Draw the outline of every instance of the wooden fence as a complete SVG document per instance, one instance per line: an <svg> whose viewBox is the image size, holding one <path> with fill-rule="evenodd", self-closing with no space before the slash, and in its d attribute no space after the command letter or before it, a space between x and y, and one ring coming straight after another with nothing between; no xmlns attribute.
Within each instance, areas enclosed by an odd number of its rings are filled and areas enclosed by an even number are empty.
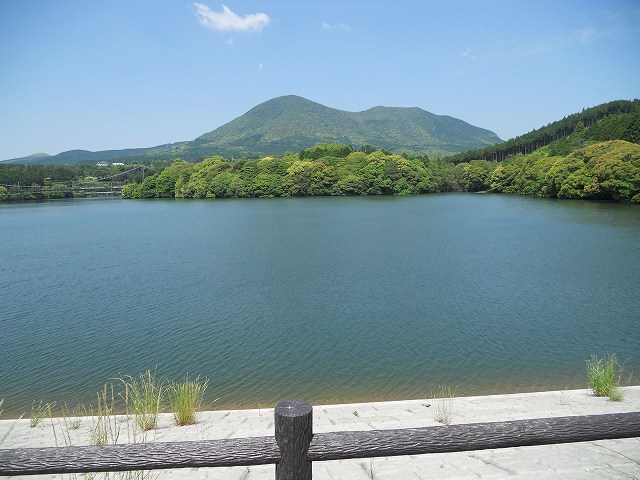
<svg viewBox="0 0 640 480"><path fill-rule="evenodd" d="M282 401L275 408L275 436L203 441L98 446L4 449L0 449L0 476L145 470L179 468L245 466L275 464L275 480L312 480L312 462L317 461L465 451L624 438L640 437L640 412L601 415L577 416L389 430L356 431L312 434L312 406L303 401Z"/></svg>

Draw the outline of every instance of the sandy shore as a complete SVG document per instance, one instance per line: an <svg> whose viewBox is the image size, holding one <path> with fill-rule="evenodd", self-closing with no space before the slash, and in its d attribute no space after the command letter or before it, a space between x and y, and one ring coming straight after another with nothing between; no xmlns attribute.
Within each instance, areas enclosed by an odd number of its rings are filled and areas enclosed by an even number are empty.
<svg viewBox="0 0 640 480"><path fill-rule="evenodd" d="M384 458L336 461L314 463L314 480L370 478L363 467L372 468L377 480L413 479L486 479L509 478L542 480L561 479L640 479L640 438L558 445ZM605 398L594 397L587 389L577 390L453 398L450 404L452 424L562 416L640 411L640 386L624 387L624 401L612 402ZM427 399L403 401L314 406L314 432L403 428L439 425L436 419L442 400ZM146 441L161 442L273 435L273 408L265 409L209 411L200 413L196 426L173 427L171 414L161 414L158 429L146 432ZM78 429L71 429L60 418L46 419L36 428L31 428L29 419L0 421L0 440L14 426L1 448L83 445L89 444L93 418L83 417ZM158 471L145 478L180 479L262 480L274 478L274 465L208 469L191 469ZM129 428L133 423L120 416L112 427L119 434L118 443L130 442L135 433ZM50 475L46 476L11 478L69 478L73 476ZM137 442L142 440L140 434L135 434Z"/></svg>

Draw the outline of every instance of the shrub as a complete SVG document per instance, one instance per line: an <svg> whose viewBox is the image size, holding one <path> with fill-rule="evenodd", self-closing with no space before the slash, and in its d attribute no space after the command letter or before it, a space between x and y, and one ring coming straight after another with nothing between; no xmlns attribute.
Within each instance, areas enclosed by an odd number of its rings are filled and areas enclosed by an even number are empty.
<svg viewBox="0 0 640 480"><path fill-rule="evenodd" d="M168 388L168 394L170 407L174 415L176 425L181 426L194 424L196 421L196 415L202 405L204 393L208 385L208 380L201 381L199 377L192 381L190 381L187 373L184 381L171 384Z"/></svg>
<svg viewBox="0 0 640 480"><path fill-rule="evenodd" d="M606 353L601 359L596 355L592 355L590 359L586 361L588 381L588 385L596 396L606 396L613 401L622 401L622 393L619 388L620 386L623 366L618 361L615 354Z"/></svg>
<svg viewBox="0 0 640 480"><path fill-rule="evenodd" d="M163 383L156 380L154 371L148 370L144 373L140 374L137 378L130 376L120 379L125 387L125 398L127 406L127 413L133 413L139 427L144 431L156 428L158 415L161 408L164 389Z"/></svg>

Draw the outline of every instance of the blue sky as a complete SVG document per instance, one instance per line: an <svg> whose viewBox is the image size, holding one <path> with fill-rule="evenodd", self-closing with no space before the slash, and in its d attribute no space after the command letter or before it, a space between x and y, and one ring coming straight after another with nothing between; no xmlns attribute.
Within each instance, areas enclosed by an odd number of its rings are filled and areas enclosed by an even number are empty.
<svg viewBox="0 0 640 480"><path fill-rule="evenodd" d="M437 114L450 115L495 132L505 140L588 107L616 99L640 98L640 3L636 1L489 0L477 1L322 1L302 0L274 1L224 0L224 4L207 0L192 3L181 0L112 0L106 1L0 0L0 160L42 152L53 154L72 149L100 150L148 146L193 139L226 123L262 102L281 95L296 94L333 108L358 112L377 105L418 107Z"/></svg>

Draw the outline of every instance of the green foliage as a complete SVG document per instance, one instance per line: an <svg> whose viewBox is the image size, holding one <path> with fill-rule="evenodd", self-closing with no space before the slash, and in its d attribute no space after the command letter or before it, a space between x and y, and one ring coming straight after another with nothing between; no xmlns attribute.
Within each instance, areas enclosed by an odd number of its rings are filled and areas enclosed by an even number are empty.
<svg viewBox="0 0 640 480"><path fill-rule="evenodd" d="M196 424L196 414L201 409L204 394L208 385L208 380L201 381L199 377L194 380L189 380L188 374L184 381L172 383L168 387L168 393L170 408L174 415L175 424L179 426Z"/></svg>
<svg viewBox="0 0 640 480"><path fill-rule="evenodd" d="M623 202L632 202L640 192L640 145L622 141L609 141L591 145L577 150L567 156L550 156L541 150L530 155L520 155L512 158L495 167L491 173L489 182L491 189L497 192L523 194L544 197L605 200Z"/></svg>
<svg viewBox="0 0 640 480"><path fill-rule="evenodd" d="M551 155L567 155L577 148L581 148L594 141L599 142L609 140L623 140L640 144L640 100L627 101L619 100L586 109L579 113L574 114L536 130L527 133L504 142L495 144L478 150L472 150L449 157L451 161L455 163L468 162L474 159L482 159L501 162L512 156L519 154L529 154L540 148L548 146L554 150L547 152Z"/></svg>
<svg viewBox="0 0 640 480"><path fill-rule="evenodd" d="M157 424L157 418L161 408L165 388L163 383L156 380L155 372L148 370L137 377L128 376L120 379L125 387L125 397L127 404L127 408L131 407L131 411L134 415L138 426L144 431L156 428Z"/></svg>
<svg viewBox="0 0 640 480"><path fill-rule="evenodd" d="M155 191L155 197L176 197L176 184L179 179L182 179L182 183L190 178L190 176L194 169L194 165L183 161L177 160L159 174L156 180Z"/></svg>
<svg viewBox="0 0 640 480"><path fill-rule="evenodd" d="M618 361L615 354L604 353L606 354L601 358L596 355L592 355L590 359L586 361L588 382L588 386L593 391L596 396L607 396L612 401L622 401L623 397L620 386L623 367Z"/></svg>
<svg viewBox="0 0 640 480"><path fill-rule="evenodd" d="M317 160L324 157L338 157L342 158L347 156L354 150L350 145L322 143L312 147L301 151L299 155L301 160Z"/></svg>
<svg viewBox="0 0 640 480"><path fill-rule="evenodd" d="M35 401L32 404L30 420L30 427L33 428L37 427L42 421L45 417L51 416L51 411L55 404L56 403L43 403L41 400L36 406Z"/></svg>
<svg viewBox="0 0 640 480"><path fill-rule="evenodd" d="M529 155L516 155L500 163L478 160L455 164L445 159L411 158L379 150L370 152L352 151L341 157L335 155L343 146L320 145L318 150L334 154L314 160L304 160L292 154L281 157L265 157L260 159L231 162L217 156L196 164L177 161L158 174L148 176L142 184L132 183L123 189L124 198L163 197L169 195L187 198L226 198L339 195L399 195L455 191L479 192L489 191L555 198L592 199L640 203L640 145L617 140L594 144L574 150L568 155L554 155L558 151L552 146L542 148ZM569 138L561 141L569 145L582 145L584 141Z"/></svg>
<svg viewBox="0 0 640 480"><path fill-rule="evenodd" d="M456 167L459 172L457 176L460 186L463 191L474 192L485 191L491 189L491 175L496 167L494 163L489 162L485 160L472 160L471 162L458 164Z"/></svg>

